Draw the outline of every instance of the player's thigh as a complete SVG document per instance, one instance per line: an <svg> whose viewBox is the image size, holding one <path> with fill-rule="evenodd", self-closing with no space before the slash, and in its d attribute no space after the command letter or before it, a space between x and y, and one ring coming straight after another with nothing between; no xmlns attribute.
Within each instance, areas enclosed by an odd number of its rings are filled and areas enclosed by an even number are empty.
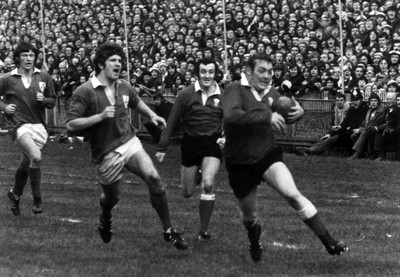
<svg viewBox="0 0 400 277"><path fill-rule="evenodd" d="M41 150L32 137L30 133L25 133L18 139L17 143L16 143L18 147L23 153L25 155L30 159L35 159L40 160L41 158Z"/></svg>
<svg viewBox="0 0 400 277"><path fill-rule="evenodd" d="M257 195L258 187L254 186L250 193L245 196L244 198L240 199L239 198L239 203L242 214L244 220L249 220L254 219L257 217L258 211L258 199Z"/></svg>
<svg viewBox="0 0 400 277"><path fill-rule="evenodd" d="M142 178L142 179L146 181L150 178L148 177L155 178L159 178L159 176L153 162L150 157L143 148L132 155L129 159L125 165L126 169Z"/></svg>
<svg viewBox="0 0 400 277"><path fill-rule="evenodd" d="M276 162L269 167L263 175L263 179L267 182L267 184L276 190L280 194L287 199L295 198L300 196L300 193L297 188L291 173L287 167L283 162Z"/></svg>
<svg viewBox="0 0 400 277"><path fill-rule="evenodd" d="M213 185L215 181L215 178L219 170L220 164L221 164L221 160L215 157L204 157L202 163L201 167L202 173L202 179L204 183L208 184Z"/></svg>
<svg viewBox="0 0 400 277"><path fill-rule="evenodd" d="M194 187L198 185L197 183L198 179L199 170L199 166L195 165L191 166L186 166L182 165L181 168L181 183L183 187L184 196L190 197L193 193L194 189Z"/></svg>

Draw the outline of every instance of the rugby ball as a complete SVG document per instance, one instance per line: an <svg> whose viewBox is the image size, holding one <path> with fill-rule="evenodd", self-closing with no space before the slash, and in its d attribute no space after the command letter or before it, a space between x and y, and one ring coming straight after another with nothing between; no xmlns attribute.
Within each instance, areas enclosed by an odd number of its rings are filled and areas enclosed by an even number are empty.
<svg viewBox="0 0 400 277"><path fill-rule="evenodd" d="M272 106L272 110L275 111L281 115L285 118L285 121L287 119L288 115L291 111L291 108L295 106L296 105L294 100L291 98L284 96L282 96L275 100Z"/></svg>

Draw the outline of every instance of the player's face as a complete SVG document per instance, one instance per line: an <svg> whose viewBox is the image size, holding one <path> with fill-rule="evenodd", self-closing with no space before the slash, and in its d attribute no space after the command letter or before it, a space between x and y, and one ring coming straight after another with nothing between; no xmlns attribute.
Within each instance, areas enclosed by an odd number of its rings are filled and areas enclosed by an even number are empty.
<svg viewBox="0 0 400 277"><path fill-rule="evenodd" d="M202 88L206 90L212 86L213 84L216 72L215 66L212 62L211 64L203 65L205 64L200 64L199 69L199 83Z"/></svg>
<svg viewBox="0 0 400 277"><path fill-rule="evenodd" d="M34 65L35 58L35 54L31 49L30 51L21 53L20 56L20 68L24 70L29 70L33 69Z"/></svg>
<svg viewBox="0 0 400 277"><path fill-rule="evenodd" d="M255 65L253 72L249 67L246 72L249 83L258 93L262 92L269 87L272 75L273 75L273 67L272 63L266 61L260 60L256 60Z"/></svg>
<svg viewBox="0 0 400 277"><path fill-rule="evenodd" d="M122 65L122 58L118 55L112 55L106 60L104 69L103 67L102 69L103 73L106 78L112 81L114 81L118 79L119 77Z"/></svg>

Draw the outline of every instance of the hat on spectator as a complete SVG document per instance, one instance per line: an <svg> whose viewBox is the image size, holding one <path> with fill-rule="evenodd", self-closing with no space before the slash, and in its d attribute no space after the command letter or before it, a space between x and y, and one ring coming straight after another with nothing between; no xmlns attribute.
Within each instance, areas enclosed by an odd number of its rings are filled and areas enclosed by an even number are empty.
<svg viewBox="0 0 400 277"><path fill-rule="evenodd" d="M158 68L159 68L163 66L167 67L168 66L166 62L162 61L161 61L157 64Z"/></svg>
<svg viewBox="0 0 400 277"><path fill-rule="evenodd" d="M396 50L392 50L389 52L389 56L395 55L399 55L400 57L400 52Z"/></svg>
<svg viewBox="0 0 400 277"><path fill-rule="evenodd" d="M359 88L354 88L351 93L351 100L353 101L362 100L363 98L363 97Z"/></svg>
<svg viewBox="0 0 400 277"><path fill-rule="evenodd" d="M397 12L397 10L396 6L392 5L393 6L389 6L386 11L393 11Z"/></svg>
<svg viewBox="0 0 400 277"><path fill-rule="evenodd" d="M347 57L343 56L343 61L344 63L348 61ZM338 64L341 64L341 61L342 57L340 57L337 61Z"/></svg>
<svg viewBox="0 0 400 277"><path fill-rule="evenodd" d="M392 25L391 27L387 22L382 22L381 29L388 28L388 29L392 29Z"/></svg>
<svg viewBox="0 0 400 277"><path fill-rule="evenodd" d="M155 66L154 66L150 68L150 72L154 71L158 71L156 72L160 73L159 69Z"/></svg>
<svg viewBox="0 0 400 277"><path fill-rule="evenodd" d="M377 11L372 11L368 14L371 16L375 16L378 17L379 16L386 17L386 16L383 12Z"/></svg>
<svg viewBox="0 0 400 277"><path fill-rule="evenodd" d="M378 58L382 59L383 57L383 53L381 52L378 52L374 53L374 58Z"/></svg>
<svg viewBox="0 0 400 277"><path fill-rule="evenodd" d="M371 86L375 83L368 83L364 86L364 90L366 90L366 88L371 87L373 87Z"/></svg>
<svg viewBox="0 0 400 277"><path fill-rule="evenodd" d="M381 102L381 100L378 94L374 93L371 93L371 94L368 99L368 103L369 102L373 99L376 99L378 102L379 105Z"/></svg>
<svg viewBox="0 0 400 277"><path fill-rule="evenodd" d="M397 81L393 80L389 80L387 84L387 87L394 85L394 86L398 87L398 85Z"/></svg>
<svg viewBox="0 0 400 277"><path fill-rule="evenodd" d="M283 80L285 81L282 81L281 87L283 91L287 91L292 87L292 83L288 80Z"/></svg>

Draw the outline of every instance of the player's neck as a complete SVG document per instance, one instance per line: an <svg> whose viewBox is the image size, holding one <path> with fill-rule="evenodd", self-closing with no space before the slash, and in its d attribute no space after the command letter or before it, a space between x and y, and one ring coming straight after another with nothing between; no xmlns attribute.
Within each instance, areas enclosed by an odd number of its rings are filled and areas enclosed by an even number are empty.
<svg viewBox="0 0 400 277"><path fill-rule="evenodd" d="M104 85L110 88L113 88L115 85L116 80L112 80L109 78L108 78L102 74L101 73L97 76L96 76L99 81Z"/></svg>
<svg viewBox="0 0 400 277"><path fill-rule="evenodd" d="M21 67L19 68L18 69L18 73L23 76L26 77L31 77L34 69L26 69L22 67Z"/></svg>
<svg viewBox="0 0 400 277"><path fill-rule="evenodd" d="M216 86L214 81L211 86L207 88L203 87L205 86L200 85L201 89L208 95L210 95L214 93L216 89Z"/></svg>

